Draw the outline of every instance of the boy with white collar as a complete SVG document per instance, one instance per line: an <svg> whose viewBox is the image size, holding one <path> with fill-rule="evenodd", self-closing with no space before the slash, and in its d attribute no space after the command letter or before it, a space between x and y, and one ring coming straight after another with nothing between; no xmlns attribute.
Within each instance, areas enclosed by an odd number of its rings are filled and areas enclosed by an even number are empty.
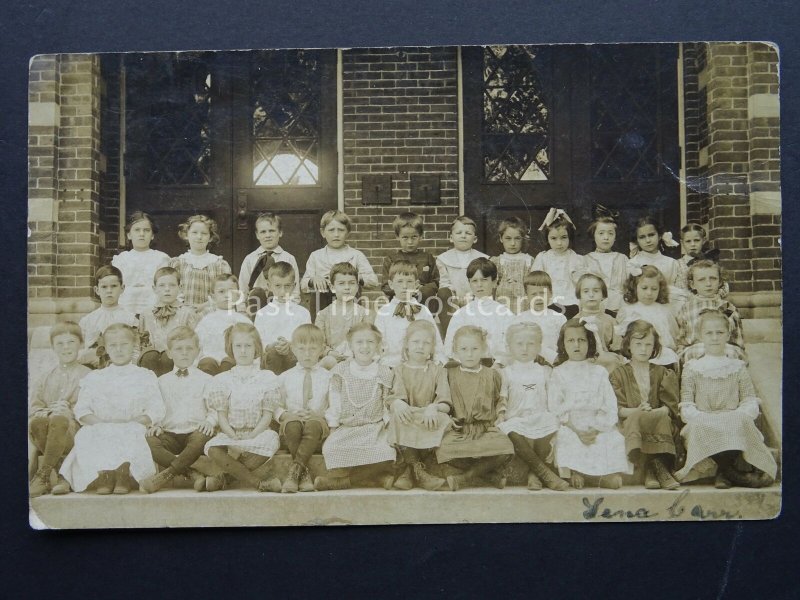
<svg viewBox="0 0 800 600"><path fill-rule="evenodd" d="M392 264L389 270L389 277L386 283L394 293L392 300L387 304L383 305L377 312L374 323L382 335L383 343L383 352L379 363L393 368L400 364L402 357L403 342L406 330L411 322L418 320L427 320L435 324L433 316L427 308L416 300L415 296L419 288L419 283L417 269L413 263L403 260L399 260ZM440 362L444 362L442 342L437 330L437 336L435 352L435 359Z"/></svg>
<svg viewBox="0 0 800 600"><path fill-rule="evenodd" d="M267 285L274 298L256 313L254 324L265 347L262 357L262 368L270 370L279 375L294 366L297 362L291 350L290 341L295 328L302 324L311 323L310 313L292 298L297 279L291 264L279 262L269 267L267 274Z"/></svg>
<svg viewBox="0 0 800 600"><path fill-rule="evenodd" d="M255 234L261 246L245 257L241 266L238 284L243 298L252 297L258 308L265 306L267 301L267 279L266 274L270 266L279 262L286 262L292 266L295 274L295 287L292 295L299 300L300 294L299 282L300 278L299 271L295 257L281 247L279 243L283 234L281 217L272 213L267 212L258 214L255 223Z"/></svg>
<svg viewBox="0 0 800 600"><path fill-rule="evenodd" d="M480 361L487 366L491 366L494 361L503 364L506 351L505 331L512 322L514 315L507 306L494 300L493 294L498 282L497 266L489 258L482 257L471 261L467 267L466 274L471 291L472 299L456 311L449 324L444 344L446 356L454 358L453 340L458 329L467 325L477 326L487 332L486 348L488 354Z"/></svg>

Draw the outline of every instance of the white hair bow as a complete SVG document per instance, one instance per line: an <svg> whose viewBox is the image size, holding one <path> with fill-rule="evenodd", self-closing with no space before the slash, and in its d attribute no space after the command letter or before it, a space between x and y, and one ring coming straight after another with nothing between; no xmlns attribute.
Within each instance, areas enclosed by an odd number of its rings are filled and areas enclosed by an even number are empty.
<svg viewBox="0 0 800 600"><path fill-rule="evenodd" d="M678 247L679 243L674 240L671 232L667 231L663 233L661 240L666 245L664 246L671 247Z"/></svg>
<svg viewBox="0 0 800 600"><path fill-rule="evenodd" d="M581 317L579 320L580 323L584 325L585 328L595 334L599 334L599 328L596 321L595 317Z"/></svg>
<svg viewBox="0 0 800 600"><path fill-rule="evenodd" d="M541 225L538 229L540 232L550 225L559 218L563 217L567 221L574 227L574 223L563 209L550 208Z"/></svg>
<svg viewBox="0 0 800 600"><path fill-rule="evenodd" d="M636 265L630 265L629 264L628 269L629 274L635 277L641 275L642 273L642 268Z"/></svg>

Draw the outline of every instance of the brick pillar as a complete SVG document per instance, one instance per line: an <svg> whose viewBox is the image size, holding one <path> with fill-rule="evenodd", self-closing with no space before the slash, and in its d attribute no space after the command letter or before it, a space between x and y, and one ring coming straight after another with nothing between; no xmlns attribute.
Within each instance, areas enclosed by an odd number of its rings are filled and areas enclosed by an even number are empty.
<svg viewBox="0 0 800 600"><path fill-rule="evenodd" d="M767 44L749 43L748 48L748 81L749 182L750 205L753 233L753 275L755 291L778 291L782 290L780 240L781 224L780 159L779 139L780 133L778 63L777 51Z"/></svg>
<svg viewBox="0 0 800 600"><path fill-rule="evenodd" d="M100 109L101 83L98 57L89 55L49 55L36 57L31 61L30 100L30 137L29 222L32 233L29 245L29 309L32 324L52 322L56 314L71 319L93 307L93 279L99 256L98 209L101 160L100 153Z"/></svg>
<svg viewBox="0 0 800 600"><path fill-rule="evenodd" d="M411 210L423 215L425 222L425 239L421 246L436 255L448 248L449 224L458 213L458 159L457 48L360 49L343 51L344 210L353 218L352 244L364 252L378 273L384 256L398 248L390 225L397 214ZM415 173L440 174L441 204L436 206L410 206L410 175ZM392 204L385 206L364 206L361 201L362 176L366 174L387 174L392 176Z"/></svg>
<svg viewBox="0 0 800 600"><path fill-rule="evenodd" d="M707 144L699 150L698 173L707 175L707 201L691 214L699 214L708 225L710 238L720 252L721 261L727 272L735 302L741 303L746 310L779 305L781 284L779 237L780 230L779 123L777 88L777 55L768 45L757 43L711 43L705 45L705 64L698 76L698 87L705 90L705 117L699 125L707 127Z"/></svg>
<svg viewBox="0 0 800 600"><path fill-rule="evenodd" d="M57 166L58 156L58 137L60 121L60 101L58 81L60 74L58 57L51 55L41 55L33 58L30 64L29 84L28 197L29 206L28 223L30 234L28 241L28 294L31 299L50 299L56 297L56 234L58 222L57 198L58 190Z"/></svg>

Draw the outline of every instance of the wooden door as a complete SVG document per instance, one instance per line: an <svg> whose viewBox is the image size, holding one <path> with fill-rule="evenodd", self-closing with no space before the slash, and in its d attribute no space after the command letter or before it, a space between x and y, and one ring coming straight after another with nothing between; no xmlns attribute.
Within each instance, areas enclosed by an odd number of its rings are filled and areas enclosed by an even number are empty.
<svg viewBox="0 0 800 600"><path fill-rule="evenodd" d="M125 59L126 122L124 142L124 156L126 191L126 213L142 210L152 215L159 229L153 246L174 257L186 251L187 246L178 236L178 226L191 215L200 213L212 217L218 225L221 242L210 250L230 260L232 253L231 234L232 180L229 138L230 104L221 87L215 53L177 53L128 54Z"/></svg>
<svg viewBox="0 0 800 600"><path fill-rule="evenodd" d="M323 246L318 224L323 213L337 207L336 102L336 56L334 51L251 51L229 69L234 115L232 125L234 216L233 227L233 259L237 269L244 257L259 245L253 230L258 213L271 212L280 215L284 233L280 245L295 256L302 273L310 252Z"/></svg>
<svg viewBox="0 0 800 600"><path fill-rule="evenodd" d="M187 248L177 234L178 225L192 214L203 213L217 220L221 242L211 251L223 255L237 275L244 256L258 246L253 230L256 216L265 210L279 214L283 222L282 246L296 257L302 272L310 251L323 245L318 226L322 213L337 207L336 102L335 51L276 51L130 54L125 58L126 106L126 213L141 210L152 214L160 229L154 246L175 257Z"/></svg>
<svg viewBox="0 0 800 600"><path fill-rule="evenodd" d="M676 86L677 50L673 44L562 46L499 46L463 49L462 57L464 80L464 118L465 212L479 222L479 245L492 256L503 252L494 228L505 216L517 215L530 225L532 234L528 250L531 255L547 248L538 228L550 206L564 208L578 227L575 249L583 254L594 247L586 231L597 203L620 212L616 250L627 253L633 222L644 214L652 214L677 235L679 223L679 159Z"/></svg>

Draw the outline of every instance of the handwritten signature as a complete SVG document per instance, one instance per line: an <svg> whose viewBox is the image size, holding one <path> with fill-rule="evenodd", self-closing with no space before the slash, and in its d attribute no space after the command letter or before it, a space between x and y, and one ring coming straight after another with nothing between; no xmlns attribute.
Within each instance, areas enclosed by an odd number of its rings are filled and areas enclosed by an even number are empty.
<svg viewBox="0 0 800 600"><path fill-rule="evenodd" d="M582 500L585 509L582 514L586 521L599 519L620 520L674 519L689 516L699 520L719 520L742 519L741 512L717 508L711 509L698 504L691 506L687 499L691 490L684 490L677 496L673 502L661 510L655 510L651 507L641 507L634 509L620 509L606 506L606 497L600 497L592 501L585 496Z"/></svg>

